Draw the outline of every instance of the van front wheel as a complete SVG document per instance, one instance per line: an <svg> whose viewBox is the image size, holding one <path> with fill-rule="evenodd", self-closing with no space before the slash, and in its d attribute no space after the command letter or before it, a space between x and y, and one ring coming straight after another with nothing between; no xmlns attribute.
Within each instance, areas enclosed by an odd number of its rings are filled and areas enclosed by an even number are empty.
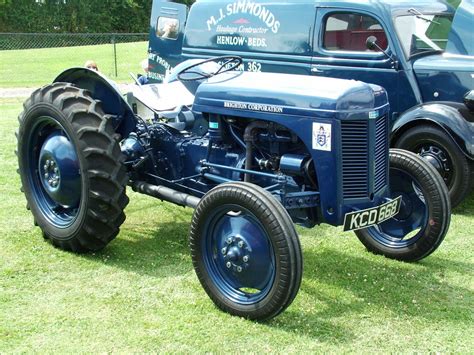
<svg viewBox="0 0 474 355"><path fill-rule="evenodd" d="M443 179L448 188L452 207L458 206L468 194L472 184L472 179L470 179L472 167L467 158L454 142L444 131L437 127L425 125L420 125L409 130L402 134L395 144L395 148L405 149L418 154L431 164L436 169Z"/></svg>

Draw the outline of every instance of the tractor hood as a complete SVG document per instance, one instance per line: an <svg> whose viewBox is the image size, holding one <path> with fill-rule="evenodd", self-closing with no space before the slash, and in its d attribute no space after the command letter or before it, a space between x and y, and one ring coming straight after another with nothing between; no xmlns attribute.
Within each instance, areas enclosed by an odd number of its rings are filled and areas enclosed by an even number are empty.
<svg viewBox="0 0 474 355"><path fill-rule="evenodd" d="M387 97L384 89L378 86L366 84L359 81L285 74L238 72L232 72L219 75L200 85L196 93L193 110L200 112L218 113L231 115L238 111L240 116L253 117L263 114L271 114L303 116L335 117L344 118L340 115L355 117L367 118L371 115L379 115L388 109Z"/></svg>
<svg viewBox="0 0 474 355"><path fill-rule="evenodd" d="M474 56L474 42L472 33L473 27L474 0L463 0L456 12L448 39L446 50L447 53Z"/></svg>
<svg viewBox="0 0 474 355"><path fill-rule="evenodd" d="M446 53L439 55L434 55L421 58L414 62L414 69L422 94L424 102L435 101L445 101L462 102L465 94L470 90L474 89L474 57Z"/></svg>

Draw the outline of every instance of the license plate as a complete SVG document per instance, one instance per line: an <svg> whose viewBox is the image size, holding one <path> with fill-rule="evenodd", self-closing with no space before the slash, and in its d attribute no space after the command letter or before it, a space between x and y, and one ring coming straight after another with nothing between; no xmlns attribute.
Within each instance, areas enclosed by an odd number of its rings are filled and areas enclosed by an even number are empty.
<svg viewBox="0 0 474 355"><path fill-rule="evenodd" d="M376 207L371 208L354 212L346 213L344 220L344 231L347 231L361 229L369 227L369 226L378 224L394 216L399 213L401 202L401 195L395 199L383 204Z"/></svg>

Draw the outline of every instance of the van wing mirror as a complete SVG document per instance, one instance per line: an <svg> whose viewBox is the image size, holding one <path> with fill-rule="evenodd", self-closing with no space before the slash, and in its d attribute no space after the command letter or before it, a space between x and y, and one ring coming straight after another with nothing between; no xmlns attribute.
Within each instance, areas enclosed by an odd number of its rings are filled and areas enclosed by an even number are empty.
<svg viewBox="0 0 474 355"><path fill-rule="evenodd" d="M379 50L383 51L377 44L377 38L374 36L369 36L366 41L366 45L367 49L372 50L377 49L381 49Z"/></svg>
<svg viewBox="0 0 474 355"><path fill-rule="evenodd" d="M395 56L391 54L382 48L377 44L377 38L374 36L369 36L366 40L366 45L367 49L372 50L373 50L377 49L383 53L391 60L393 68L396 70L399 70L399 63Z"/></svg>

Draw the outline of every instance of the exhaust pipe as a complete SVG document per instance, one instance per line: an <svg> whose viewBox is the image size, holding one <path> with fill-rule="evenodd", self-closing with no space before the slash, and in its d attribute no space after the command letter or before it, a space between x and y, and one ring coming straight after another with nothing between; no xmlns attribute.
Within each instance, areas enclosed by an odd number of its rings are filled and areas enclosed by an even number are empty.
<svg viewBox="0 0 474 355"><path fill-rule="evenodd" d="M154 185L141 181L136 182L132 183L132 187L133 191L141 193L169 202L183 206L192 207L194 210L200 201L200 198L193 196L189 194L183 193L161 185Z"/></svg>

